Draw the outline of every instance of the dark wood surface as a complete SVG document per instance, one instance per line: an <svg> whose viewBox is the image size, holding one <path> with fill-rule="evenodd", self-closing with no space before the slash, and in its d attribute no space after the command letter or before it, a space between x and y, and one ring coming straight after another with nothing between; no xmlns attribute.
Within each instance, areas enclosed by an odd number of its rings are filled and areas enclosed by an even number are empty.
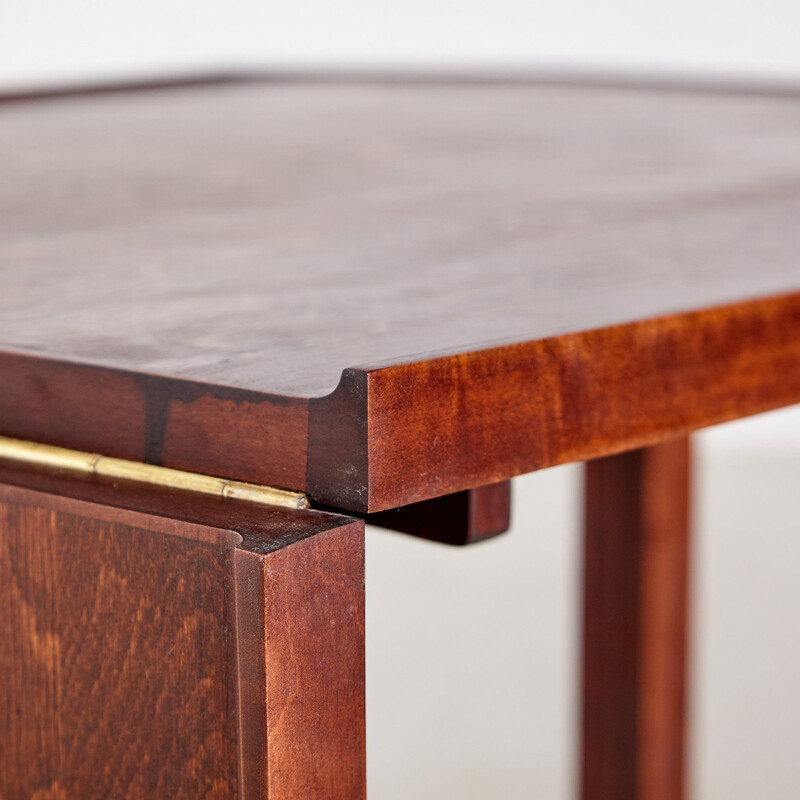
<svg viewBox="0 0 800 800"><path fill-rule="evenodd" d="M389 510L365 515L365 523L442 543L459 546L480 542L506 532L511 525L511 481L499 483L463 491Z"/></svg>
<svg viewBox="0 0 800 800"><path fill-rule="evenodd" d="M321 503L362 512L379 511L504 480L524 471L641 446L694 428L800 401L800 108L796 96L527 83L377 82L350 81L226 84L33 100L0 105L0 369L0 433L307 491Z"/></svg>
<svg viewBox="0 0 800 800"><path fill-rule="evenodd" d="M0 796L7 798L219 798L322 798L356 800L364 797L364 691L363 522L327 513L260 508L178 493L78 480L41 471L3 470L0 486L0 616L4 625L0 661Z"/></svg>
<svg viewBox="0 0 800 800"><path fill-rule="evenodd" d="M582 800L681 800L685 790L685 735L690 478L690 449L686 438L587 463L586 469L586 526L584 574Z"/></svg>

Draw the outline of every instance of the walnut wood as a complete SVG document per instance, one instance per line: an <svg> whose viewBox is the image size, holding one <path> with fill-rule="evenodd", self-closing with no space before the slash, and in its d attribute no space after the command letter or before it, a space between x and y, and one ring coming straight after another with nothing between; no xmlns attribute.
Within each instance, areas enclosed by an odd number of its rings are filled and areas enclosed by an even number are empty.
<svg viewBox="0 0 800 800"><path fill-rule="evenodd" d="M619 452L721 421L800 401L800 168L798 95L523 83L293 81L179 87L33 100L0 105L0 245L2 249L0 433L309 492L320 503L361 512L380 511L497 482L532 469Z"/></svg>
<svg viewBox="0 0 800 800"><path fill-rule="evenodd" d="M417 537L452 545L465 545L479 542L506 532L510 526L511 508L511 485L509 481L464 491L382 512L366 515L364 521L368 524L413 535Z"/></svg>
<svg viewBox="0 0 800 800"><path fill-rule="evenodd" d="M0 615L6 632L0 654L0 797L70 798L364 798L363 523L329 514L270 509L149 489L133 489L30 470L9 472L16 483L37 487L38 491L0 483ZM75 499L68 495L112 496L118 505L150 506L150 513Z"/></svg>
<svg viewBox="0 0 800 800"><path fill-rule="evenodd" d="M585 558L582 787L582 800L680 800L684 794L687 619L687 575L689 504L689 442L682 438L637 451L589 462L586 473L586 527Z"/></svg>

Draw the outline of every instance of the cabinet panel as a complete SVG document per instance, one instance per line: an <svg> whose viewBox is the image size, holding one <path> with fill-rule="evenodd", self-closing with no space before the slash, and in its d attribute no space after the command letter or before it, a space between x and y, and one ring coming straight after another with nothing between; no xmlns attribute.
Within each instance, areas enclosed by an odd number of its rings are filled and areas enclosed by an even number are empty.
<svg viewBox="0 0 800 800"><path fill-rule="evenodd" d="M304 512L300 521L268 509L258 530L258 510L245 504L204 500L195 504L194 521L123 509L14 486L0 485L0 798L257 798L270 797L359 798L363 792L363 524L347 518ZM192 499L176 496L172 513Z"/></svg>

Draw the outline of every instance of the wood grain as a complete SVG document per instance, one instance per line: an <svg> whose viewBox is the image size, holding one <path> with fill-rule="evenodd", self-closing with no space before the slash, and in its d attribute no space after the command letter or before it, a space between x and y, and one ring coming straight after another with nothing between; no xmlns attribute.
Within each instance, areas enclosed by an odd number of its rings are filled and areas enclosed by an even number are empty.
<svg viewBox="0 0 800 800"><path fill-rule="evenodd" d="M266 642L268 759L269 769L269 798L365 798L364 673L364 578L363 527L354 524L347 535L324 534L278 551L263 561L264 590L267 601L263 614Z"/></svg>
<svg viewBox="0 0 800 800"><path fill-rule="evenodd" d="M36 487L38 491L0 483L0 614L6 634L0 653L0 797L81 798L360 798L364 797L363 523L329 514L258 509L245 504L73 479L37 470L12 472L15 483ZM73 499L88 494L113 496L117 504L170 509L164 516Z"/></svg>
<svg viewBox="0 0 800 800"><path fill-rule="evenodd" d="M530 343L384 367L366 372L368 420L366 431L369 470L360 483L345 479L335 483L338 473L331 469L328 485L311 487L315 495L343 508L358 508L363 501L363 482L368 486L366 508L392 507L503 480L515 475L563 463L583 461L649 444L702 427L800 402L800 294L796 294L570 335ZM425 397L436 397L436 403L420 402ZM317 457L311 442L310 459Z"/></svg>
<svg viewBox="0 0 800 800"><path fill-rule="evenodd" d="M320 503L366 514L498 482L530 469L618 452L707 425L799 401L800 346L800 157L800 108L795 95L524 82L316 81L288 80L44 98L0 105L0 240L3 290L0 294L0 433L310 492Z"/></svg>
<svg viewBox="0 0 800 800"><path fill-rule="evenodd" d="M0 796L12 798L125 797L229 798L237 795L235 640L226 633L233 628L229 601L232 549L228 543L213 544L141 529L133 519L129 524L112 523L49 508L46 499L26 505L17 493L5 494L2 510L2 597L0 612L7 635L2 650L2 762Z"/></svg>
<svg viewBox="0 0 800 800"><path fill-rule="evenodd" d="M685 789L685 739L689 499L689 443L685 437L644 449L589 462L586 475L586 512L583 686L582 792L583 800L681 800Z"/></svg>
<svg viewBox="0 0 800 800"><path fill-rule="evenodd" d="M0 353L0 372L4 377L0 398L0 429L7 435L86 451L288 488L306 485L308 401L270 396L75 363L11 353Z"/></svg>
<svg viewBox="0 0 800 800"><path fill-rule="evenodd" d="M800 115L795 97L524 84L464 85L270 82L48 99L0 107L0 235L6 291L0 297L0 341L6 347L122 369L286 396L315 397L331 393L344 369L433 352L459 352L506 341L528 341L800 289L797 268L800 162L796 148Z"/></svg>

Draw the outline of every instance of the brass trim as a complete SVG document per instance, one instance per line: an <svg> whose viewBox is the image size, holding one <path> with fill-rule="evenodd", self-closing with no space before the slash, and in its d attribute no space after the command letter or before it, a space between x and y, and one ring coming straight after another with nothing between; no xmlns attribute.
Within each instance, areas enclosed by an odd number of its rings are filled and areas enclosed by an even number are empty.
<svg viewBox="0 0 800 800"><path fill-rule="evenodd" d="M0 458L32 465L60 469L176 489L261 504L300 509L309 508L308 498L302 493L282 489L169 468L95 454L87 453L39 443L0 436Z"/></svg>

